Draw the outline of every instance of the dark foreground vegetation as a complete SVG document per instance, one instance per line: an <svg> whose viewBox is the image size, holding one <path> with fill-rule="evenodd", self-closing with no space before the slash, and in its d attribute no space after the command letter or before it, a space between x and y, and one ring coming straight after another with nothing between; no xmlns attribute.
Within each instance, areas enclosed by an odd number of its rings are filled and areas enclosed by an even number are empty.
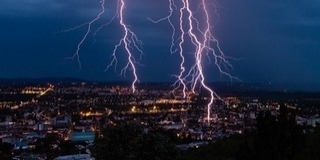
<svg viewBox="0 0 320 160"><path fill-rule="evenodd" d="M124 123L119 125L113 126L107 128L99 135L95 142L95 146L93 151L93 156L99 159L104 160L108 159L131 160L160 160L171 159L173 160L179 158L179 153L173 142L164 134L155 130L143 130L143 128L137 125L133 124L128 124Z"/></svg>
<svg viewBox="0 0 320 160"><path fill-rule="evenodd" d="M149 160L219 160L281 160L316 160L320 159L320 126L309 128L305 126L300 126L295 123L295 112L286 108L285 106L281 106L279 115L274 116L268 111L260 112L257 121L257 130L253 133L245 133L240 135L236 135L223 139L217 140L205 146L184 151L178 151L175 147L174 141L168 133L156 129L145 131L140 126L132 124L123 124L106 128L98 137L95 143L94 156L98 159L109 159L138 160L142 159Z"/></svg>

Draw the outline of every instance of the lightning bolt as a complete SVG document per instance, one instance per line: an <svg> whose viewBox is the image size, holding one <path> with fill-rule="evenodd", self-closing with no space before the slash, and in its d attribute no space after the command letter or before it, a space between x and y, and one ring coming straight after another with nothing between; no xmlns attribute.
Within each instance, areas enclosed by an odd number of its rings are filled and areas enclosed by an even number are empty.
<svg viewBox="0 0 320 160"><path fill-rule="evenodd" d="M185 56L184 58L183 52L184 36L185 32L183 28L183 9L185 8L180 8L179 10L180 14L179 19L179 25L180 27L176 29L176 27L173 23L171 19L174 13L175 9L179 8L175 5L174 0L168 0L169 8L169 14L166 16L157 20L154 20L150 18L148 18L151 22L156 23L162 22L163 21L167 21L171 27L172 29L171 40L170 53L173 54L179 50L179 56L181 60L180 67L180 71L179 75L175 75L173 76L177 78L177 81L173 84L174 88L172 92L174 94L178 89L182 87L182 93L184 98L186 98L187 94L187 86L185 82L185 80L183 76L186 69L184 66L185 60ZM176 45L175 43L176 39L175 40L176 30L178 30L182 33L180 33L178 47L180 49L174 49Z"/></svg>
<svg viewBox="0 0 320 160"><path fill-rule="evenodd" d="M207 114L206 118L209 123L211 119L211 109L215 100L217 99L221 99L216 92L207 85L206 81L206 77L204 73L204 60L208 59L211 63L211 58L214 58L214 64L220 73L232 79L240 80L228 73L229 69L232 69L232 66L229 62L230 57L225 56L225 55L220 47L219 42L213 35L211 31L213 27L208 10L208 6L213 4L212 2L208 3L204 0L200 0L200 4L196 10L191 7L191 0L181 0L181 5L175 5L174 0L169 0L169 15L156 21L152 20L155 24L165 20L171 25L173 31L170 51L172 53L176 52L172 49L176 46L174 39L177 33L179 41L177 45L179 52L179 56L181 60L179 74L175 76L177 80L174 85L173 93L180 89L182 90L183 97L187 97L190 92L195 93L197 87L204 88L210 95L210 99L207 105ZM186 47L190 42L194 47L193 55L194 59L192 66L187 66L186 61ZM171 19L174 13L173 7L179 8L175 14L179 14L179 23L177 27L172 23ZM200 13L202 14L201 18L195 15Z"/></svg>
<svg viewBox="0 0 320 160"><path fill-rule="evenodd" d="M117 54L117 50L122 46L124 46L124 48L127 54L127 60L128 60L126 64L121 70L120 75L121 75L125 76L128 69L131 69L134 77L134 79L131 85L132 91L133 92L135 92L136 88L135 86L137 82L139 82L138 76L137 73L136 64L141 65L136 59L134 55L132 50L137 50L140 54L140 60L143 54L142 47L142 42L138 39L137 35L133 32L125 22L124 15L124 11L126 6L125 4L125 0L119 0L120 6L118 11L119 17L120 18L119 22L124 32L123 36L115 47L112 54L112 59L106 70L107 70L114 65L116 71L117 62L118 64Z"/></svg>
<svg viewBox="0 0 320 160"><path fill-rule="evenodd" d="M117 5L116 14L105 24L99 27L93 32L94 44L96 40L95 37L98 32L103 28L108 25L116 19L119 19L119 23L124 33L123 37L119 41L115 46L111 55L111 61L107 66L105 70L106 72L110 67L114 66L114 70L117 71L118 60L117 55L118 49L123 46L127 55L127 62L120 72L120 75L126 76L127 70L131 70L134 78L131 87L133 92L137 91L135 86L137 82L139 82L136 65L141 65L136 59L133 52L139 52L139 59L140 61L143 55L142 47L143 43L137 36L129 27L126 23L124 14L126 6L125 0L118 0ZM92 24L98 21L105 12L105 0L101 0L101 10L95 18L90 21L77 26L70 29L59 31L62 32L68 32L82 27L87 25L87 29L85 33L78 44L75 52L72 56L67 58L72 60L76 59L78 63L79 71L82 67L79 53L83 44L92 30Z"/></svg>
<svg viewBox="0 0 320 160"><path fill-rule="evenodd" d="M185 7L185 4L183 0L183 7L179 9L180 13L179 22L179 27L181 34L180 34L179 51L179 55L181 60L180 67L180 72L178 76L175 77L177 77L177 81L173 84L177 87L172 91L174 91L181 87L182 85L182 89L183 97L186 98L187 93L187 87L185 82L185 78L183 77L185 70L186 72L185 63L185 58L183 52L184 52L183 47L184 41L185 41L184 37L185 33L183 26L183 19L184 13L183 11Z"/></svg>

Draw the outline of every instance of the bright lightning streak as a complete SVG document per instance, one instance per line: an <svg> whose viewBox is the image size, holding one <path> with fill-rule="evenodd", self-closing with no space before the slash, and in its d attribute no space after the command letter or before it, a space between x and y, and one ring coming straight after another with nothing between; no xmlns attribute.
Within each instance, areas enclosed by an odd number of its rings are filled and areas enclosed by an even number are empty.
<svg viewBox="0 0 320 160"><path fill-rule="evenodd" d="M141 49L142 45L142 43L138 38L135 33L131 30L125 22L124 18L125 2L124 0L120 0L120 7L118 13L119 11L120 24L124 32L124 35L119 42L115 47L113 51L111 63L107 66L108 70L111 66L115 65L115 71L118 62L117 55L117 50L123 45L125 50L127 54L128 60L127 64L121 70L121 75L125 76L128 69L131 69L134 77L134 79L131 85L132 90L134 93L136 89L135 85L139 80L137 75L136 64L141 65L136 60L134 56L133 57L132 49L136 49L140 54L140 59L141 59L143 52Z"/></svg>
<svg viewBox="0 0 320 160"><path fill-rule="evenodd" d="M73 30L81 27L87 24L88 25L86 33L84 35L78 44L77 47L76 51L72 57L66 58L69 59L74 59L72 60L76 59L78 63L79 71L82 67L82 64L81 64L79 52L81 48L82 45L86 39L91 30L91 27L93 23L100 19L101 15L105 12L104 3L105 5L105 0L102 0L100 1L101 5L101 10L99 14L92 20L90 22L86 23L83 24L68 30L65 30L64 32Z"/></svg>
<svg viewBox="0 0 320 160"><path fill-rule="evenodd" d="M177 81L173 84L177 87L173 90L177 90L181 85L182 87L183 97L186 98L187 86L186 87L185 79L183 77L184 73L186 69L184 65L185 63L185 58L183 54L183 45L185 40L184 39L185 32L183 26L183 15L184 15L183 11L186 5L183 0L183 6L184 7L180 8L180 15L179 19L180 21L179 26L180 26L179 28L181 32L179 46L179 55L181 59L180 68L180 72L178 76L177 77Z"/></svg>
<svg viewBox="0 0 320 160"><path fill-rule="evenodd" d="M177 81L173 84L174 88L172 92L173 93L177 92L175 91L182 87L182 89L183 97L186 98L187 94L187 86L183 77L184 73L186 70L185 66L184 68L185 58L183 52L184 36L185 32L183 28L183 13L184 7L179 9L180 14L179 21L179 25L180 27L178 29L181 33L179 37L180 40L178 45L179 51L179 55L181 60L180 67L180 71L179 75L175 75L175 76L177 79ZM171 19L173 15L174 11L174 8L178 8L177 7L174 2L174 0L168 0L169 6L169 14L165 17L162 18L158 20L154 20L150 18L147 19L151 20L154 23L158 23L166 20L169 24L171 26L172 30L171 40L170 53L173 54L178 51L178 49L174 49L175 45L175 42L176 28Z"/></svg>
<svg viewBox="0 0 320 160"><path fill-rule="evenodd" d="M157 21L152 20L152 22L159 23L160 21L167 20L173 29L171 48L171 53L173 53L172 49L175 45L174 38L177 33L179 39L178 46L179 54L181 61L180 66L180 70L179 74L174 77L178 78L174 84L175 87L173 91L175 92L177 89L182 88L183 98L187 96L189 92L195 93L196 87L198 86L204 88L210 95L210 99L207 105L207 121L209 122L211 119L210 115L212 106L215 100L220 98L206 83L206 77L204 73L204 59L207 58L211 63L210 57L214 57L214 63L220 73L232 79L239 79L236 77L234 77L227 72L230 67L232 70L232 65L228 61L229 57L226 57L220 48L218 40L214 37L211 31L213 25L210 22L210 15L208 11L208 7L209 3L206 3L206 0L201 0L199 6L195 11L191 6L191 0L181 0L181 5L179 5L179 11L176 13L179 14L179 18L178 33L176 31L176 26L174 26L171 20L174 13L173 6L177 8L177 5L173 5L175 0L169 0L169 15ZM186 47L190 41L194 48L193 54L194 56L194 63L189 67L187 66L186 61ZM200 18L195 15L199 13L204 15ZM189 84L191 84L189 89Z"/></svg>
<svg viewBox="0 0 320 160"><path fill-rule="evenodd" d="M196 35L192 32L193 29L192 24L192 20L193 14L190 9L189 5L189 1L187 1L187 3L189 15L190 28L189 33L194 39L196 43L198 48L196 49L198 50L196 53L196 65L199 72L198 76L200 80L201 85L208 91L210 92L210 97L211 95L210 101L207 106L207 117L208 123L210 120L210 113L212 105L216 97L220 99L220 97L210 88L206 85L205 81L205 77L203 73L203 69L202 54L203 54L205 49L211 47L207 46L207 43L209 39L208 34L211 35L210 30L209 16L207 10L205 6L205 2L206 1L202 0L203 8L204 13L205 11L206 21L206 25L207 23L206 30L204 35L204 39L202 43L198 40Z"/></svg>
<svg viewBox="0 0 320 160"><path fill-rule="evenodd" d="M202 60L201 54L200 53L198 57L197 55L197 65L199 69L200 67L199 71L201 79L201 83L208 92L209 90L211 98L209 103L207 107L207 118L208 122L210 121L211 109L213 102L216 96L217 97L220 99L220 98L214 91L205 84L204 80L204 76L202 70L202 64L201 60ZM211 40L207 38L214 37L211 35L210 28L209 15L207 9L205 5L205 0L202 0L203 9L205 13L206 19L206 25L205 38L203 44L204 44L202 48L200 49L202 50L206 48L209 48L210 51L209 42ZM219 69L220 73L222 71L219 65L217 65ZM218 45L219 52L220 50L221 52L219 53L223 53ZM224 62L226 62L229 64L224 58L223 57ZM214 50L210 50L213 51L212 53L215 53ZM216 55L214 54L213 55L216 57ZM218 58L214 58L216 59Z"/></svg>
<svg viewBox="0 0 320 160"><path fill-rule="evenodd" d="M210 100L207 106L207 117L208 123L210 120L211 110L213 103L216 98L221 99L205 82L205 76L203 72L203 55L211 53L215 60L215 64L221 74L224 74L232 79L237 78L232 76L227 72L222 69L221 64L222 63L225 67L227 66L232 67L230 63L227 60L219 45L219 42L215 39L210 30L212 25L210 23L210 19L205 0L202 0L202 10L204 14L205 18L205 22L203 25L205 26L204 33L199 27L200 23L198 19L196 19L190 7L190 0L185 0L187 5L186 9L189 14L188 20L189 22L189 29L188 33L191 38L192 43L196 46L195 58L196 62L195 66L197 70L196 75L194 75L196 82L194 81L193 90L198 80L202 87L210 93ZM217 51L212 48L210 44L215 43L215 47L217 48ZM199 32L198 34L193 30L197 30ZM221 63L217 63L220 61Z"/></svg>
<svg viewBox="0 0 320 160"><path fill-rule="evenodd" d="M128 69L132 70L132 73L134 77L131 87L134 93L136 89L135 84L139 81L136 68L136 65L141 65L136 59L132 52L136 51L140 53L140 61L143 55L142 47L142 43L135 34L129 27L125 22L124 12L126 7L125 0L118 0L116 13L111 19L110 21L96 29L95 33L93 31L94 42L96 41L95 37L98 32L104 27L108 25L112 22L117 18L119 19L119 23L124 33L123 37L120 40L115 46L111 56L112 58L111 62L107 66L106 70L113 66L115 67L115 72L118 64L117 52L120 47L123 46L127 55L127 62L125 66L120 70L120 75L125 76ZM88 25L86 32L80 41L77 46L76 52L72 56L66 59L72 59L72 60L76 59L78 63L79 71L82 67L80 59L80 55L79 53L84 42L87 38L92 28L92 24L99 20L105 12L104 4L105 6L105 0L101 0L101 10L97 16L92 20L90 21L70 29L61 31L59 32L68 32L82 27Z"/></svg>
<svg viewBox="0 0 320 160"><path fill-rule="evenodd" d="M195 75L193 75L195 81L193 85L192 90L194 89L198 81L202 87L210 93L210 97L211 97L209 102L207 105L207 117L208 123L210 120L211 110L213 103L216 98L220 98L205 82L205 76L203 72L203 54L207 54L209 50L212 53L216 60L220 58L224 62L228 62L223 58L225 57L218 56L213 48L210 47L210 41L215 40L210 31L210 26L211 28L209 16L206 6L205 0L202 0L202 6L203 11L205 14L205 30L204 32L199 29L199 26L200 22L195 18L194 13L191 9L190 6L190 2L189 0L185 0L186 8L188 15L189 28L188 33L189 37L190 37L193 44L196 48L195 55L195 66L197 71ZM218 67L220 72L224 74L228 74L226 72L222 71L220 66L216 64ZM220 52L218 53L223 53L218 45L217 47ZM200 32L198 34L194 31L196 30Z"/></svg>

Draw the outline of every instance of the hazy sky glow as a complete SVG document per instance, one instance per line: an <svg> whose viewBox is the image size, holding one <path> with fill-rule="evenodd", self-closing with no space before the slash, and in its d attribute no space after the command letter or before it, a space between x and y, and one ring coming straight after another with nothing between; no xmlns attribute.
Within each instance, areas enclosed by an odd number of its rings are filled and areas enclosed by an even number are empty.
<svg viewBox="0 0 320 160"><path fill-rule="evenodd" d="M308 84L317 84L320 89L320 1L316 0L305 1L301 0L286 0L282 1L276 0L263 1L251 0L217 0L219 16L213 15L215 19L213 31L220 42L222 48L226 55L237 58L243 58L239 61L230 61L235 68L229 72L246 82L262 82ZM130 73L126 78L117 76L112 70L103 72L108 63L114 46L122 35L122 33L116 20L98 33L95 44L91 35L85 42L80 53L83 67L79 72L76 61L65 60L65 57L72 56L81 37L85 32L86 27L66 33L55 33L58 31L76 26L92 19L99 11L99 0L0 0L0 78L29 77L76 77L94 80L112 81L119 80L130 80ZM140 81L173 81L172 75L178 72L179 55L171 55L169 51L171 34L170 26L166 23L153 24L146 17L161 18L168 14L168 0L128 0L127 9L127 21L143 42L145 55L141 61L142 65L139 69ZM206 73L209 81L228 81L229 79L219 74L215 68L208 62ZM93 27L97 27L107 21L113 16L116 0L106 0L106 8L107 12L102 19Z"/></svg>

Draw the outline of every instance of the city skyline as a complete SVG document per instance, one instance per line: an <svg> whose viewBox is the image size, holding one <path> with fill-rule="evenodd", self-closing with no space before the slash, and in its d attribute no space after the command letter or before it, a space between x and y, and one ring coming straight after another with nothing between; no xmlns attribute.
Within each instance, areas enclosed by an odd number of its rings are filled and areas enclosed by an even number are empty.
<svg viewBox="0 0 320 160"><path fill-rule="evenodd" d="M72 56L81 37L85 33L86 27L73 31L62 33L55 33L61 30L68 29L93 19L99 11L99 1L88 1L84 0L75 2L70 0L43 1L37 0L13 0L0 2L0 19L3 23L0 27L1 40L0 47L0 78L6 78L25 77L29 78L46 77L73 77L91 80L108 81L130 81L132 77L128 74L127 78L119 76L111 70L103 72L109 62L113 47L118 42L118 37L122 34L116 21L100 31L94 44L92 36L85 42L81 50L81 59L83 66L79 72L77 62L65 59ZM268 83L301 84L301 88L311 84L316 88L320 88L319 56L320 45L319 32L317 28L320 24L320 14L317 9L320 5L317 1L313 0L308 3L298 1L292 2L279 2L275 0L264 2L258 2L251 0L239 2L229 0L219 2L217 8L219 15L214 23L215 27L213 31L226 55L241 60L231 61L234 67L229 73L240 78L242 82L251 83L259 82ZM140 0L134 3L130 1L127 8L127 21L133 28L142 41L145 55L140 62L144 65L139 67L139 79L143 82L161 82L174 81L173 74L177 74L179 62L178 55L170 55L170 26L164 22L156 24L149 21L148 16L155 19L165 17L168 13L168 1L155 1ZM231 81L228 77L219 74L214 66L207 61L205 73L208 81ZM95 27L101 25L112 17L113 6L106 3L107 14Z"/></svg>

